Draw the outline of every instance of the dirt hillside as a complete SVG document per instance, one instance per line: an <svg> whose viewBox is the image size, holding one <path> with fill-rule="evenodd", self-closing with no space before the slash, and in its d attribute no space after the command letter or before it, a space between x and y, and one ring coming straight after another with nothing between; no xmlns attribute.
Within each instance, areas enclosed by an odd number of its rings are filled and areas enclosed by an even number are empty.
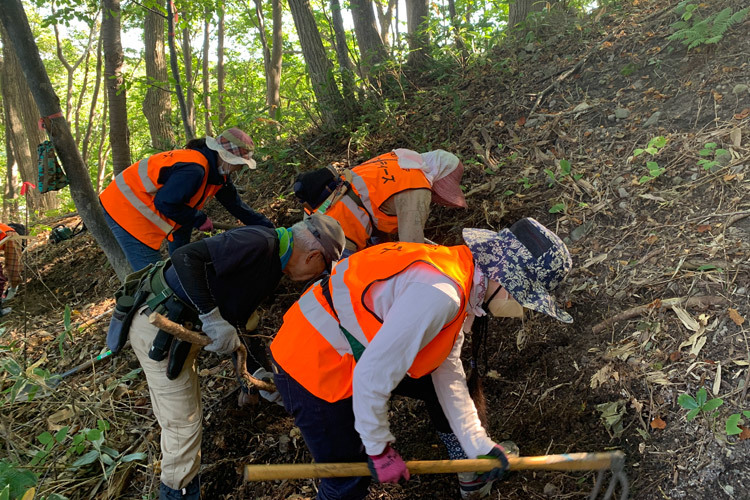
<svg viewBox="0 0 750 500"><path fill-rule="evenodd" d="M689 49L678 40L667 40L678 17L674 2L638 1L625 10L601 9L595 19L548 19L520 44L503 46L486 58L409 77L405 90L408 103L356 141L316 137L301 138L292 148L302 171L329 163L351 166L394 147L452 150L464 159L468 210L434 209L425 236L441 244L459 244L461 227L503 228L523 216L533 216L564 237L574 257L574 269L558 295L576 321L568 326L534 314L524 321L492 320L483 365L491 437L516 441L524 455L623 449L633 499L750 498L750 418L743 418L742 434L727 435L727 419L748 409L750 281L750 17L730 28L717 43ZM75 473L50 467L40 489L74 498L147 498L157 485L158 435L145 382L129 350L67 379L53 391L40 390L33 400L1 404L1 431L9 456L33 457L41 430L96 428L98 419L108 422L107 445L121 452L146 452L146 460L120 464L109 481L101 481L101 471L83 468ZM116 280L88 233L52 246L43 231L27 250L27 283L14 302L14 312L4 323L3 345L14 339L29 339L23 354L51 373L61 373L103 351L107 316L89 323L111 307ZM204 408L203 491L205 499L271 499L315 497L315 482L242 483L243 464L308 462L311 458L291 418L279 407L262 401L256 408L239 410L231 364L210 354L199 357ZM595 473L515 472L494 489L501 499L585 497L594 485ZM302 216L289 193L294 170L278 165L241 180L245 200L283 226ZM390 421L405 459L447 458L421 404L394 398ZM450 499L459 497L454 476L425 474L402 486L373 486L373 499ZM274 300L264 305L261 332L270 339L302 288L284 281ZM701 390L723 404L690 420L677 398ZM736 11L746 5L737 0L700 5L704 16L728 7ZM72 338L63 336L65 305L71 308ZM229 220L218 205L208 207L212 218ZM6 373L3 389L14 382Z"/></svg>

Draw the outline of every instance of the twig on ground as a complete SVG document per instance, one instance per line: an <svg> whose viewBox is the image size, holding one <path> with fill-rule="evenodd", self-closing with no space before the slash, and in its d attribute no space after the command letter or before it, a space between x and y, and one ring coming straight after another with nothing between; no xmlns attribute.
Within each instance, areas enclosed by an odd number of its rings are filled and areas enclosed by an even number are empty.
<svg viewBox="0 0 750 500"><path fill-rule="evenodd" d="M728 304L728 300L723 297L717 296L699 296L687 298L682 297L666 299L659 301L655 301L646 305L637 306L620 313L597 324L592 329L592 333L597 334L617 322L633 318L651 310L663 307L670 307L675 305L679 305L688 308L696 307L703 308L714 305L724 305Z"/></svg>

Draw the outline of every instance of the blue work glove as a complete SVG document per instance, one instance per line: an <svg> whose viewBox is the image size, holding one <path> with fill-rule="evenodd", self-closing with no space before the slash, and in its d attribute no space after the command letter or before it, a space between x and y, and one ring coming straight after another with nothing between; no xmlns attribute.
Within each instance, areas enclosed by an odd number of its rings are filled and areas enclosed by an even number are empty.
<svg viewBox="0 0 750 500"><path fill-rule="evenodd" d="M501 463L501 467L496 467L488 472L480 476L481 481L489 481L500 480L502 478L509 468L509 463L506 454L506 450L498 444L495 444L488 454L479 456L478 458L489 459L499 459Z"/></svg>
<svg viewBox="0 0 750 500"><path fill-rule="evenodd" d="M228 355L235 351L240 345L240 340L238 336L236 328L224 319L221 315L218 306L208 313L199 315L202 325L202 331L212 340L211 344L205 346L205 350L215 352L220 355Z"/></svg>

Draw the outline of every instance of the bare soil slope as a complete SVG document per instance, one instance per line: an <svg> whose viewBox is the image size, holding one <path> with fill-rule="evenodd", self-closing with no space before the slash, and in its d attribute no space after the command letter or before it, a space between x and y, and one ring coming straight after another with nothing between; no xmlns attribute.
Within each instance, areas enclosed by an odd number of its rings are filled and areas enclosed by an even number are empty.
<svg viewBox="0 0 750 500"><path fill-rule="evenodd" d="M732 27L718 43L689 50L667 37L676 18L673 2L638 1L626 11L600 11L597 20L551 19L535 29L535 37L504 47L464 68L444 67L411 78L405 88L408 104L352 142L304 137L293 148L303 170L332 162L352 165L395 146L423 150L440 147L457 152L468 167L464 178L469 211L434 209L426 236L442 244L458 244L462 227L503 228L522 216L533 216L564 236L574 257L574 270L559 295L576 322L566 326L533 314L525 322L493 320L484 363L490 434L498 440L513 439L524 455L624 449L633 499L750 498L750 431L728 437L724 426L729 415L748 409L749 350L748 333L750 270L750 91L750 19ZM29 402L3 403L1 430L8 455L27 460L36 450L35 436L45 429L95 427L98 419L109 421L106 444L120 451L149 453L144 463L121 464L109 482L85 468L74 475L49 464L42 488L76 498L148 498L157 484L158 436L143 376L129 376L138 363L129 351ZM87 234L55 246L38 240L29 251L29 281L14 305L17 312L6 320L4 340L28 338L27 356L55 374L101 352L106 318L59 342L65 304L71 306L74 327L110 308L117 281ZM242 483L243 464L307 462L311 459L292 421L280 407L263 402L253 409L237 409L236 386L229 362L208 354L200 358L205 416L202 486L205 499L315 497L315 482ZM593 485L594 473L515 473L494 488L501 499L584 497ZM445 459L445 453L420 403L395 398L390 422L406 459ZM293 172L278 164L273 171L259 171L246 181L245 199L282 225L296 221L302 213L287 196ZM419 476L402 487L374 486L372 498L450 499L459 497L454 476ZM270 338L301 289L285 281L275 300L265 306L261 332ZM688 422L677 397L684 393L695 395L699 387L723 401L715 416L707 412ZM701 4L704 14L745 5L740 0ZM209 207L219 219L222 209Z"/></svg>

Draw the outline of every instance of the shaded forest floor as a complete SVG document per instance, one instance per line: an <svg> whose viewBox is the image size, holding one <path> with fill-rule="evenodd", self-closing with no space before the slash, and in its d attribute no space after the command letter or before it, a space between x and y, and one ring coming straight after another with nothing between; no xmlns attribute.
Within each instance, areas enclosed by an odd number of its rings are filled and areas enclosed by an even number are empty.
<svg viewBox="0 0 750 500"><path fill-rule="evenodd" d="M727 437L724 424L730 415L750 408L747 396L750 354L748 332L750 272L750 18L732 28L718 44L687 51L679 42L666 40L677 17L668 7L677 3L640 1L627 12L604 12L596 22L551 20L537 29L534 41L504 47L464 68L440 67L407 82L407 103L355 141L303 138L291 149L304 170L331 162L351 166L394 147L452 150L464 159L468 211L434 209L426 231L427 238L443 244L458 244L462 227L503 228L522 216L534 216L565 238L574 257L574 270L558 295L576 320L567 326L533 314L527 321L491 320L484 383L490 412L489 432L496 440L513 439L525 455L620 449L625 452L633 499L750 498L750 431ZM72 498L152 498L158 486L158 427L151 412L147 388L131 350L67 379L54 390L40 390L33 400L0 404L3 453L25 464L41 446L35 437L44 430L96 428L98 420L107 420L106 444L120 452L147 452L145 461L120 464L107 482L96 469L65 470L67 443L54 447L42 472L41 492L58 492ZM5 320L2 343L27 338L27 347L13 356L37 362L50 373L60 373L102 352L108 316L80 328L76 327L112 308L116 279L88 233L53 246L42 232L27 251L27 283L13 303L14 313ZM199 358L205 419L202 475L204 499L315 497L315 482L242 483L243 464L307 462L311 458L285 410L264 401L250 410L237 408L237 389L229 362L207 354ZM581 498L591 491L594 473L517 472L494 488L492 498ZM420 403L394 398L390 421L405 459L438 459L447 457ZM289 195L293 172L279 167L264 171L262 167L244 182L244 198L279 224L291 224L302 214ZM373 486L372 499L458 499L455 476L419 476L404 486ZM271 339L286 308L297 298L301 288L284 281L274 301L264 305L261 332ZM689 422L677 396L702 388L724 402L715 417L707 413ZM61 337L65 304L72 309L73 338ZM655 154L633 154L654 139ZM227 217L217 205L208 207L213 219ZM726 1L722 6L744 7L741 1ZM3 389L16 380L5 372ZM669 299L704 297L687 303Z"/></svg>

